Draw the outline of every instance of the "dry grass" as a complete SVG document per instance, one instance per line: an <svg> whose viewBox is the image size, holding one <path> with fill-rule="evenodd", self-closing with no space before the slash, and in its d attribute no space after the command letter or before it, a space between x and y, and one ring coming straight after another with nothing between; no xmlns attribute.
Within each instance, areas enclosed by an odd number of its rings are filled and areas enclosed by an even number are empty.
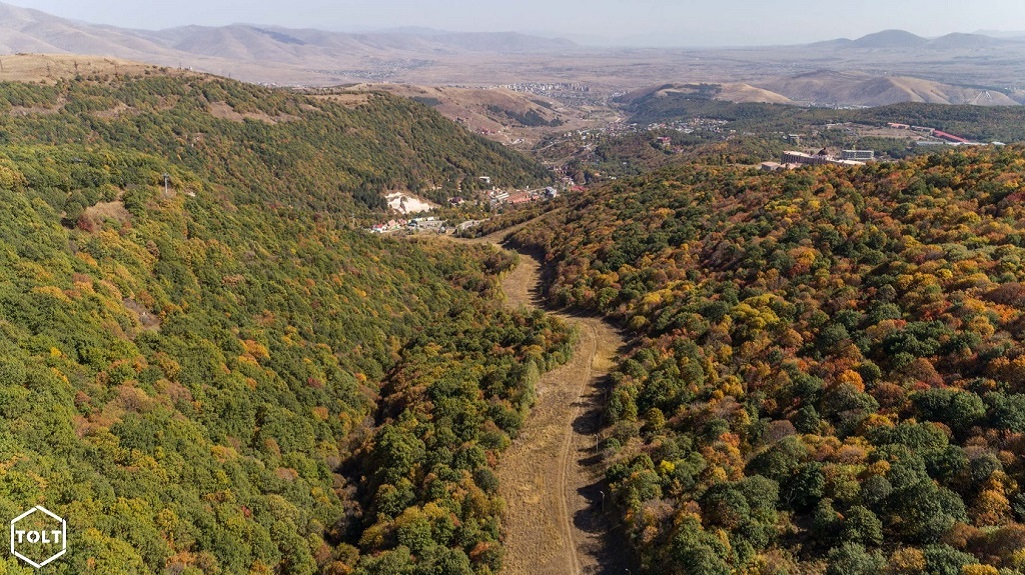
<svg viewBox="0 0 1025 575"><path fill-rule="evenodd" d="M780 104L793 104L794 102L789 98L771 91L741 83L730 83L722 85L722 89L716 99L740 103L745 102L767 103Z"/></svg>
<svg viewBox="0 0 1025 575"><path fill-rule="evenodd" d="M600 381L614 365L617 353L625 343L618 332L601 320L558 313L565 320L578 328L580 338L570 362L545 375L538 387L538 399L523 430L504 455L498 469L500 492L506 502L505 533L505 573L512 575L573 575L599 572L603 533L581 529L575 519L583 513L591 513L593 504L584 494L598 479L598 471L586 462L594 451L594 436L582 432L578 424L588 411L597 407ZM540 282L540 264L536 259L521 254L521 264L503 279L502 286L510 307L536 307L536 289Z"/></svg>
<svg viewBox="0 0 1025 575"><path fill-rule="evenodd" d="M87 208L83 211L82 218L89 221L100 225L107 220L113 220L121 224L131 219L131 214L127 210L122 201L114 201L110 202L101 202Z"/></svg>
<svg viewBox="0 0 1025 575"><path fill-rule="evenodd" d="M282 114L277 116L272 116L262 112L253 112L239 113L230 105L225 102L213 102L208 105L208 109L211 115L217 118L226 119L240 123L247 119L255 120L270 124L274 124L292 121L299 119L298 117L286 114Z"/></svg>
<svg viewBox="0 0 1025 575"><path fill-rule="evenodd" d="M336 94L316 95L310 97L314 98L329 101L340 104L344 106L354 108L369 101L372 95L368 93L345 92Z"/></svg>
<svg viewBox="0 0 1025 575"><path fill-rule="evenodd" d="M0 81L34 82L51 83L63 78L73 78L77 76L141 75L147 72L173 73L185 75L191 73L115 58L97 56L58 54L16 54L0 56Z"/></svg>
<svg viewBox="0 0 1025 575"><path fill-rule="evenodd" d="M503 456L497 469L501 495L507 504L503 527L505 551L503 574L512 575L573 575L621 572L614 549L606 548L607 526L599 513L600 505L594 496L600 492L601 471L594 463L596 422L589 421L600 408L602 378L611 370L626 341L621 334L601 319L560 312L552 312L577 328L580 336L570 362L546 374L538 386L538 398L520 434ZM522 252L519 265L502 278L502 286L509 308L539 308L540 261ZM529 222L477 239L465 240L442 236L452 241L497 244L508 234Z"/></svg>

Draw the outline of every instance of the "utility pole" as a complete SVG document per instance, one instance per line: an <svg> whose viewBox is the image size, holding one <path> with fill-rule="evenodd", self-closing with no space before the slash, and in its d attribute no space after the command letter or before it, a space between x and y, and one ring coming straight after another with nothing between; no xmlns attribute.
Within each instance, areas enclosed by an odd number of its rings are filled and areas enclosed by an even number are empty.
<svg viewBox="0 0 1025 575"><path fill-rule="evenodd" d="M165 195L169 195L169 182L170 176L166 171L163 175L165 191Z"/></svg>

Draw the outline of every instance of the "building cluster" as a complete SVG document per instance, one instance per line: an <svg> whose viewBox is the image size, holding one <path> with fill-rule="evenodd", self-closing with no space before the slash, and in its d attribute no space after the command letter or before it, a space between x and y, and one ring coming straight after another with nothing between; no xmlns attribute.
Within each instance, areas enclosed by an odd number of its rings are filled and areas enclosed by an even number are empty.
<svg viewBox="0 0 1025 575"><path fill-rule="evenodd" d="M874 150L842 150L840 157L832 156L824 149L815 154L811 154L795 151L784 151L780 162L765 162L761 164L761 171L773 171L785 169L793 169L808 165L829 165L852 166L864 165L868 161L874 160Z"/></svg>
<svg viewBox="0 0 1025 575"><path fill-rule="evenodd" d="M401 230L414 231L430 231L440 233L446 231L446 222L435 217L420 217L408 220L404 219L392 219L387 222L375 224L368 230L372 233L387 233Z"/></svg>
<svg viewBox="0 0 1025 575"><path fill-rule="evenodd" d="M540 201L546 201L558 197L559 193L557 189L549 186L544 189L526 190L518 190L513 192L509 192L497 189L488 192L489 200L491 207L497 207L503 205L515 205Z"/></svg>
<svg viewBox="0 0 1025 575"><path fill-rule="evenodd" d="M703 118L697 117L685 120L677 120L662 122L658 122L649 124L646 129L650 131L659 130L672 130L687 134L698 132L708 132L721 134L726 133L734 133L735 131L724 128L730 122L726 120Z"/></svg>
<svg viewBox="0 0 1025 575"><path fill-rule="evenodd" d="M454 226L449 225L447 221L434 216L426 216L409 219L392 219L385 222L374 224L366 231L373 233L389 233L402 231L414 233L428 232L433 233L448 233L452 229L461 230L478 225L485 220L468 220ZM497 189L493 189L487 193L491 207L497 207L503 205L514 205L532 202L541 202L550 200L559 196L560 192L555 188L550 186L543 189L529 190L518 190L510 192ZM450 202L453 206L466 201L461 198L452 198L460 202Z"/></svg>
<svg viewBox="0 0 1025 575"><path fill-rule="evenodd" d="M621 93L608 93L601 90L597 90L588 85L576 83L546 83L524 82L501 85L492 87L503 88L517 92L546 96L563 103L599 105L608 105L610 99L618 97Z"/></svg>
<svg viewBox="0 0 1025 575"><path fill-rule="evenodd" d="M396 231L405 228L409 222L407 219L392 219L382 223L374 224L369 231L373 233L386 233Z"/></svg>
<svg viewBox="0 0 1025 575"><path fill-rule="evenodd" d="M841 150L841 159L845 160L861 162L867 162L875 160L875 152L872 150Z"/></svg>
<svg viewBox="0 0 1025 575"><path fill-rule="evenodd" d="M919 146L935 146L942 145L965 146L983 146L987 143L971 141L965 138L933 128L924 126L919 126L892 122L887 124L888 128L917 132L935 138L935 140L920 140L915 143ZM991 144L999 146L1004 145L1002 142L991 142Z"/></svg>
<svg viewBox="0 0 1025 575"><path fill-rule="evenodd" d="M344 70L319 69L313 71L323 75L339 76L374 82L386 81L394 78L400 73L424 68L433 65L435 61L422 59L396 59L392 60L369 60L369 68Z"/></svg>

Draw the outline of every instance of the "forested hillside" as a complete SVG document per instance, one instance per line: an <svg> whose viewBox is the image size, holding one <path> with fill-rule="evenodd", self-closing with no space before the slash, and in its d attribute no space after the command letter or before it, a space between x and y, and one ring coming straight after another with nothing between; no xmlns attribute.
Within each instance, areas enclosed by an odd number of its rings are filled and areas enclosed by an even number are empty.
<svg viewBox="0 0 1025 575"><path fill-rule="evenodd" d="M484 247L453 250L375 236L347 228L354 201L374 206L380 188L475 180L478 169L512 179L536 176L535 165L472 136L418 105L381 95L353 108L218 79L157 77L0 86L6 114L0 121L0 199L6 216L0 222L0 515L12 518L40 503L68 520L69 555L47 567L52 573L488 574L500 566L500 502L492 467L525 418L539 374L567 357L571 335L562 323L544 315L503 311L495 276L515 262ZM215 118L210 103L225 102L237 113L263 114L276 120ZM35 573L8 556L0 573Z"/></svg>
<svg viewBox="0 0 1025 575"><path fill-rule="evenodd" d="M553 267L548 297L555 303L596 310L627 325L640 342L614 375L607 406L603 449L614 500L645 573L690 575L741 573L933 573L943 575L1023 572L1025 565L1025 237L1025 149L1011 148L923 157L906 163L878 163L852 169L822 167L770 174L730 167L685 166L603 186L518 232L516 241L544 249Z"/></svg>
<svg viewBox="0 0 1025 575"><path fill-rule="evenodd" d="M384 209L383 190L408 190L441 201L461 190L477 190L481 174L504 186L535 184L549 177L544 167L498 144L467 132L431 109L413 101L381 93L355 95L346 103L210 77L153 73L148 75L62 79L46 84L0 83L0 143L109 146L152 153L163 162L159 169L176 176L179 170L189 169L205 180L225 186L224 192L234 201L275 203L323 210Z"/></svg>

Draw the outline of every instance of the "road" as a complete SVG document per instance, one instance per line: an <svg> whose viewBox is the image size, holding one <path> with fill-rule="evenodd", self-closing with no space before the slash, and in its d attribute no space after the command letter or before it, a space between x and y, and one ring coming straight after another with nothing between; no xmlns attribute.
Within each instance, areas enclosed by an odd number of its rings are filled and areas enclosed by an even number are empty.
<svg viewBox="0 0 1025 575"><path fill-rule="evenodd" d="M580 336L570 362L546 374L538 385L538 399L520 434L503 455L498 467L499 489L507 507L504 524L504 575L596 575L625 573L624 559L608 541L611 536L603 511L604 499L601 471L595 447L605 379L626 342L621 333L600 318L549 310L577 328ZM509 307L540 308L541 263L529 254L521 252L519 265L502 278L502 287ZM505 230L484 238L466 241L498 243L510 230Z"/></svg>

